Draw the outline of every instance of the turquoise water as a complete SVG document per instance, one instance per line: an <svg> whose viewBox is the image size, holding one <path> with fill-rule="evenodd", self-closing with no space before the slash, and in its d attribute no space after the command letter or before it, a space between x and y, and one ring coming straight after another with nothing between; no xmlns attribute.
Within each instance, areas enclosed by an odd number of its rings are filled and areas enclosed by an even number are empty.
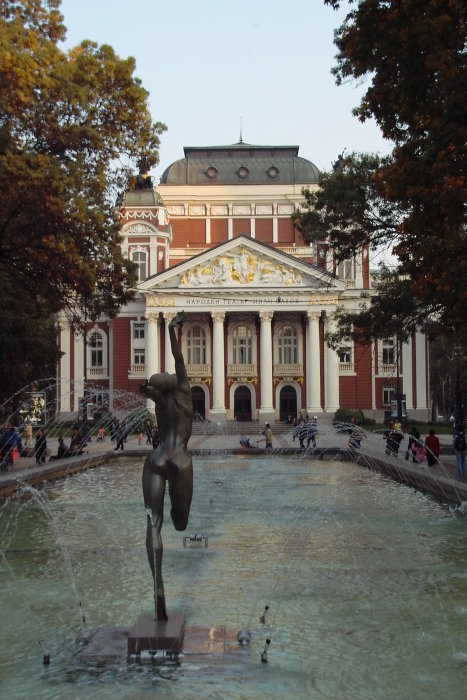
<svg viewBox="0 0 467 700"><path fill-rule="evenodd" d="M167 510L163 531L164 551L163 571L169 612L184 611L188 626L224 625L235 636L239 628L251 628L251 646L218 656L182 656L178 665L127 665L126 661L102 666L76 664L77 641L84 613L86 628L93 630L103 625L130 626L141 611L152 611L152 581L145 551L145 517L141 488L142 461L121 460L46 487L34 497L4 503L0 513L0 581L2 600L0 616L0 696L6 698L154 698L285 698L414 700L436 698L463 699L466 694L467 662L467 521L433 500L356 465L303 460L296 458L251 458L243 455L195 459L195 492L187 534L197 532L209 537L209 547L183 546L183 533L175 532ZM267 638L271 639L267 665L259 661ZM51 657L50 666L42 666L44 648ZM258 620L266 605L270 606L264 625Z"/></svg>

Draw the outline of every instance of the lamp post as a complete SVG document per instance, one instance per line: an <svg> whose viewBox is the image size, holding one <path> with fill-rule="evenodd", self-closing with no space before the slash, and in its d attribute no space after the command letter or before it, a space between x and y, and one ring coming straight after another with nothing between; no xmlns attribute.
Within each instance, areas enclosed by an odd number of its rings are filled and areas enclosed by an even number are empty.
<svg viewBox="0 0 467 700"><path fill-rule="evenodd" d="M397 415L397 419L399 423L402 421L402 395L400 389L400 354L399 350L401 346L398 334L396 337L396 397Z"/></svg>
<svg viewBox="0 0 467 700"><path fill-rule="evenodd" d="M456 377L455 402L455 426L456 430L463 427L464 421L464 409L463 396L460 387L460 376L458 371Z"/></svg>

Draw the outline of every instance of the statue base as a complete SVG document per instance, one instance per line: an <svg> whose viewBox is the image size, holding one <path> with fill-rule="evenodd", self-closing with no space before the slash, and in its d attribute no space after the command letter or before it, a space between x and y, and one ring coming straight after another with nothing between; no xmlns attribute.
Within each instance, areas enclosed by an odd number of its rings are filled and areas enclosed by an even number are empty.
<svg viewBox="0 0 467 700"><path fill-rule="evenodd" d="M177 655L182 651L186 621L183 613L176 613L169 616L168 620L162 621L156 620L155 615L148 613L141 613L138 617L136 624L129 629L127 648L127 656L138 658L142 652L148 653L153 656L160 652L168 656Z"/></svg>

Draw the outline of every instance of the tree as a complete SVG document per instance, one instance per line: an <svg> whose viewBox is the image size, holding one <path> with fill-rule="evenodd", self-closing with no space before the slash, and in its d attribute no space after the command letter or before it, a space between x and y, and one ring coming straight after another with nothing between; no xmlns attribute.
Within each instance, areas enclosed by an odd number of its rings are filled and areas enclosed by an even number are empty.
<svg viewBox="0 0 467 700"><path fill-rule="evenodd" d="M333 71L339 84L349 79L368 80L368 86L360 105L353 111L362 122L373 116L385 137L395 143L391 156L381 159L368 155L351 155L333 172L321 178L322 193L308 194L305 208L295 219L306 241L327 238L339 259L356 252L364 245L390 245L397 260L397 274L392 281L392 293L397 280L402 281L401 296L405 295L408 286L416 301L416 317L433 320L448 333L466 332L467 272L467 244L465 224L466 108L465 48L466 4L460 0L350 0L351 9L335 34L337 65ZM342 4L337 0L324 0L337 9ZM390 299L380 296L383 308ZM372 303L374 309L379 302L378 296ZM385 279L379 293L387 287Z"/></svg>
<svg viewBox="0 0 467 700"><path fill-rule="evenodd" d="M142 161L150 167L158 162L159 135L165 130L164 124L152 122L147 102L148 94L134 74L134 58L120 59L111 47L87 41L65 53L58 45L65 35L63 19L59 12L60 0L3 0L0 11L0 284L12 289L32 307L36 304L48 313L63 311L76 327L82 326L82 308L87 308L87 318L97 318L101 313L113 318L121 306L133 297L136 277L133 264L123 257L120 247L119 225L115 205L117 194L125 189L136 165ZM28 322L36 323L32 313Z"/></svg>

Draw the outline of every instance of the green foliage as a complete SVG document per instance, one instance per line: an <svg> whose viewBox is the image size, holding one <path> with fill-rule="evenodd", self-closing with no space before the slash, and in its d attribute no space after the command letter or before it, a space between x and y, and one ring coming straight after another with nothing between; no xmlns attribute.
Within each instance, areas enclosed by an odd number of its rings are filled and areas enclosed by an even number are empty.
<svg viewBox="0 0 467 700"><path fill-rule="evenodd" d="M83 308L87 319L94 319L102 315L115 316L119 308L134 296L135 266L123 258L120 246L119 222L114 206L117 194L126 188L129 178L143 157L149 168L158 162L159 135L165 130L164 124L152 122L148 106L148 94L134 75L135 60L119 58L111 47L87 41L65 53L58 45L65 35L59 0L3 0L0 9L0 289L1 296L15 285L19 293L29 295L28 308L36 301L47 312L63 311L78 330L83 324ZM29 316L29 324L43 326L42 313ZM28 355L34 349L24 343L23 348ZM8 347L0 355L5 358L9 352Z"/></svg>
<svg viewBox="0 0 467 700"><path fill-rule="evenodd" d="M357 423L362 424L364 420L364 413L359 409L355 410L344 408L339 408L335 413L333 419L334 423L346 423L350 424L354 418Z"/></svg>
<svg viewBox="0 0 467 700"><path fill-rule="evenodd" d="M306 188L302 191L305 199L298 212L292 216L294 223L307 242L320 242L325 241L331 247L338 262L346 259L358 249L370 243L374 247L388 246L396 240L401 217L398 207L388 201L377 176L379 169L392 162L391 158L382 159L378 155L353 153L342 159L340 166L330 173L326 172L321 173L319 181L319 189L311 191Z"/></svg>
<svg viewBox="0 0 467 700"><path fill-rule="evenodd" d="M467 238L465 234L466 164L465 38L467 7L463 0L408 0L404 2L376 0L351 1L350 9L342 25L336 30L337 64L333 71L338 85L352 79L367 81L368 88L354 114L362 121L373 117L386 138L395 144L391 156L383 159L368 155L350 155L335 172L321 176L321 193L307 195L305 211L296 218L306 240L327 239L339 260L359 251L367 243L374 247L389 245L397 259L397 274L391 284L396 298L407 299L407 287L415 298L414 317L426 319L464 343L466 339L467 265ZM340 0L325 0L326 4L338 9ZM400 318L399 329L404 332L406 319ZM383 310L380 320L388 318ZM388 288L385 280L381 291Z"/></svg>

